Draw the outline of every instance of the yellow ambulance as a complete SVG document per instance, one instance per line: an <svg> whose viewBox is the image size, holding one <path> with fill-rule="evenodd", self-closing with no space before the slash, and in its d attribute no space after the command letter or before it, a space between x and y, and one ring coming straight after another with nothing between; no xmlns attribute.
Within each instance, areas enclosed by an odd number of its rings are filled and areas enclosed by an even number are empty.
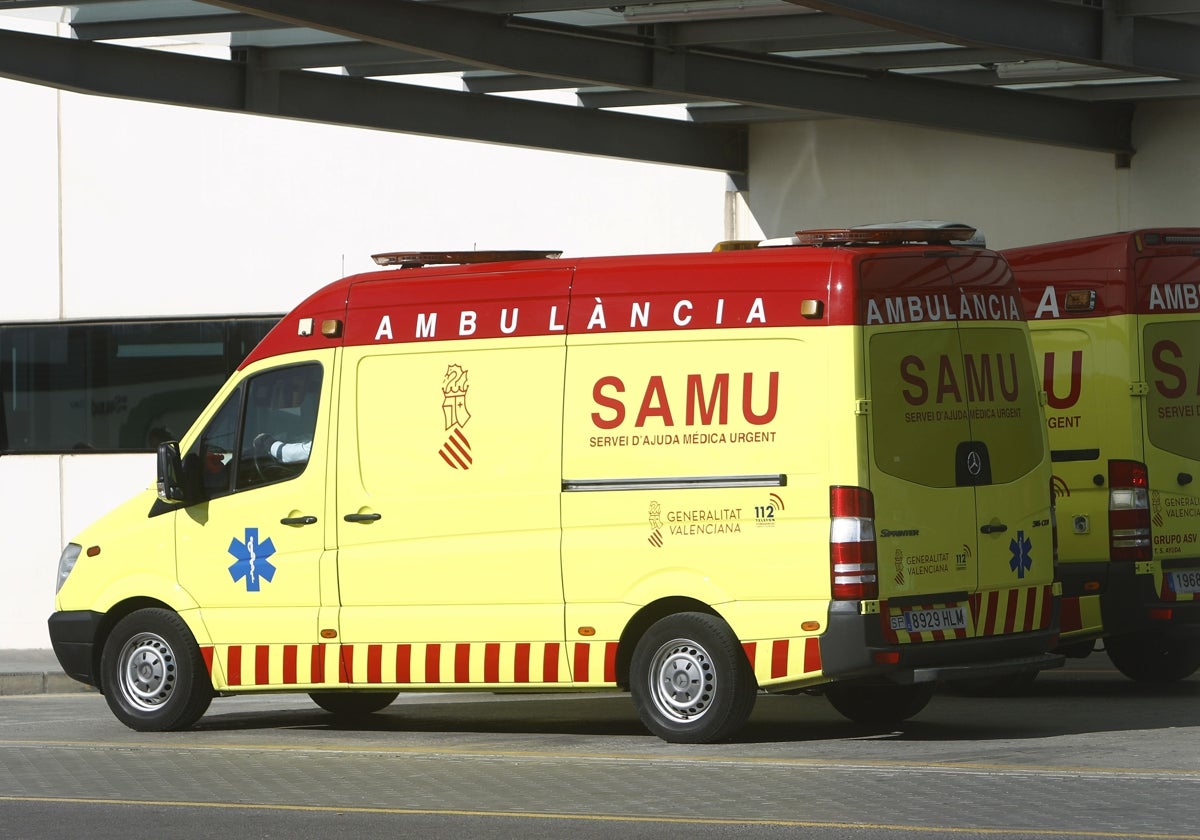
<svg viewBox="0 0 1200 840"><path fill-rule="evenodd" d="M1084 657L1100 639L1114 665L1130 678L1151 683L1184 679L1200 668L1200 487L1193 482L1200 476L1200 228L1142 230L1005 250L1021 289L1048 401L1047 416L1061 532L1059 555L1062 584L1062 652Z"/></svg>
<svg viewBox="0 0 1200 840"><path fill-rule="evenodd" d="M1058 630L1049 452L1028 330L1010 270L995 252L954 244L974 231L930 226L806 232L778 246L695 254L565 259L552 252L400 253L377 256L383 269L338 281L305 300L255 349L180 442L160 448L158 483L79 535L63 552L50 634L65 672L102 690L115 716L135 730L170 730L193 725L217 694L301 691L335 715L374 713L408 690L541 691L627 689L646 728L671 742L707 742L731 737L749 717L758 692L822 692L853 721L894 724L926 706L936 681L1054 666Z"/></svg>

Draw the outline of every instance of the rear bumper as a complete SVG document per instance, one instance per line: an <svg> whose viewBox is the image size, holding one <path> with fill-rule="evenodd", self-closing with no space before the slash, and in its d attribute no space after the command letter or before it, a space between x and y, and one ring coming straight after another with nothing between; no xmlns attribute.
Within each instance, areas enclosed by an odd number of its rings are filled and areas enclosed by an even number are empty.
<svg viewBox="0 0 1200 840"><path fill-rule="evenodd" d="M1142 563L1124 562L1110 562L1106 586L1100 600L1104 635L1111 636L1150 631L1159 631L1177 628L1182 632L1200 631L1200 600L1173 600L1166 581L1168 573L1182 571L1200 571L1200 558L1167 562L1151 561Z"/></svg>
<svg viewBox="0 0 1200 840"><path fill-rule="evenodd" d="M828 631L821 639L822 670L826 676L838 679L857 678L885 679L896 683L912 683L989 677L1062 666L1065 657L1049 652L1057 645L1059 633L1058 602L1056 597L1051 625L1039 630L974 638L894 644L884 639L879 615L859 615L857 602L834 602L830 608Z"/></svg>
<svg viewBox="0 0 1200 840"><path fill-rule="evenodd" d="M98 686L98 670L96 641L103 614L90 611L65 611L53 613L48 620L48 628L53 649L64 672L69 676L87 685Z"/></svg>

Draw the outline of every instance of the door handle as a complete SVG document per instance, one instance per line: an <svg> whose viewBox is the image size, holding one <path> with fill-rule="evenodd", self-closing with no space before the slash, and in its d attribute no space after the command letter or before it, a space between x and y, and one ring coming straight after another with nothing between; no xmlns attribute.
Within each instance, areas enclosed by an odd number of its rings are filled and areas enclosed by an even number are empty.
<svg viewBox="0 0 1200 840"><path fill-rule="evenodd" d="M980 532L984 534L1001 533L1007 531L1007 524L997 523L995 524L989 524L981 526Z"/></svg>
<svg viewBox="0 0 1200 840"><path fill-rule="evenodd" d="M310 515L303 515L305 516L286 517L280 520L280 524L292 526L300 526L309 525L317 523L317 517Z"/></svg>
<svg viewBox="0 0 1200 840"><path fill-rule="evenodd" d="M366 522L375 521L381 519L381 514L377 513L354 513L352 514L347 514L343 517L345 522Z"/></svg>

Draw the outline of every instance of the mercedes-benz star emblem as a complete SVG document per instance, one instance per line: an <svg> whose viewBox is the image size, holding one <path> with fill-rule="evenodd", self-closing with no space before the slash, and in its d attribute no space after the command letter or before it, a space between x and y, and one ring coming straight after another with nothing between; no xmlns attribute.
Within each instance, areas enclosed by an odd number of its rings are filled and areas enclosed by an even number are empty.
<svg viewBox="0 0 1200 840"><path fill-rule="evenodd" d="M982 468L982 462L978 452L972 450L967 457L967 470L971 476L976 477L980 475Z"/></svg>

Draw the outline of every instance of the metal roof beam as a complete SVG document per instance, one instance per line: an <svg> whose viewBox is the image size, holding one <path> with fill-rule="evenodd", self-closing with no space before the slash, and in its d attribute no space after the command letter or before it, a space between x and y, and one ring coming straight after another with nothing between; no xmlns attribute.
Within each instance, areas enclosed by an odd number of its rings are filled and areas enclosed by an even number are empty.
<svg viewBox="0 0 1200 840"><path fill-rule="evenodd" d="M719 104L689 105L687 109L691 121L702 123L739 123L826 120L833 118L828 113L803 112L754 106Z"/></svg>
<svg viewBox="0 0 1200 840"><path fill-rule="evenodd" d="M637 107L678 104L686 102L679 95L675 94L630 90L618 88L586 88L577 90L577 98L581 106L588 108L604 108Z"/></svg>
<svg viewBox="0 0 1200 840"><path fill-rule="evenodd" d="M366 69L374 65L419 64L429 64L441 61L425 54L355 41L339 41L330 43L294 45L263 48L261 59L264 67L277 70L319 67L356 67Z"/></svg>
<svg viewBox="0 0 1200 840"><path fill-rule="evenodd" d="M1148 81L1139 83L1072 85L1055 89L1054 94L1067 99L1096 102L1116 100L1126 101L1141 100L1195 98L1200 97L1200 82L1184 81Z"/></svg>
<svg viewBox="0 0 1200 840"><path fill-rule="evenodd" d="M63 0L0 0L0 10L7 11L15 11L25 8L40 8L64 6L64 5L75 6L95 5L112 2L112 0L74 0L68 4L64 4Z"/></svg>
<svg viewBox="0 0 1200 840"><path fill-rule="evenodd" d="M304 71L263 69L259 50L246 50L248 61L244 63L11 31L0 30L0 76L77 92L390 131L742 172L748 167L744 129L593 110Z"/></svg>
<svg viewBox="0 0 1200 840"><path fill-rule="evenodd" d="M721 45L742 49L775 51L781 45L790 50L847 48L898 43L918 43L926 39L905 33L899 33L858 20L826 14L755 17L738 20L727 19L688 21L654 24L654 32L659 42L673 46Z"/></svg>
<svg viewBox="0 0 1200 840"><path fill-rule="evenodd" d="M1200 79L1200 28L1147 16L1122 15L1111 3L1102 9L1041 0L972 0L970 14L964 14L960 0L927 0L921 3L891 0L794 0L797 4L942 41L1011 50L1036 56L1150 74Z"/></svg>
<svg viewBox="0 0 1200 840"><path fill-rule="evenodd" d="M426 57L424 61L403 61L389 64L349 65L344 66L346 75L356 78L367 78L460 72L465 69L461 63Z"/></svg>
<svg viewBox="0 0 1200 840"><path fill-rule="evenodd" d="M452 9L409 0L255 0L251 2L213 0L214 5L351 37L457 60L480 68L570 80L584 86L612 86L680 95L690 101L712 100L840 114L1099 150L1126 152L1131 148L1131 108L1110 103L1066 102L1039 95L972 87L967 93L953 84L892 73L880 78L817 72L801 63L700 48L673 48L580 28L544 25L540 22Z"/></svg>
<svg viewBox="0 0 1200 840"><path fill-rule="evenodd" d="M87 22L78 16L71 22L71 28L78 39L90 41L113 40L146 37L175 37L200 34L260 31L287 28L277 22L243 14L204 14Z"/></svg>
<svg viewBox="0 0 1200 840"><path fill-rule="evenodd" d="M986 65L999 62L1019 60L1024 57L1005 50L972 48L947 49L884 51L841 55L828 57L821 59L844 67L881 70L908 68L937 67L977 64Z"/></svg>
<svg viewBox="0 0 1200 840"><path fill-rule="evenodd" d="M498 93L540 90L555 90L575 87L574 82L493 71L470 70L463 73L462 80L464 88L473 93Z"/></svg>

